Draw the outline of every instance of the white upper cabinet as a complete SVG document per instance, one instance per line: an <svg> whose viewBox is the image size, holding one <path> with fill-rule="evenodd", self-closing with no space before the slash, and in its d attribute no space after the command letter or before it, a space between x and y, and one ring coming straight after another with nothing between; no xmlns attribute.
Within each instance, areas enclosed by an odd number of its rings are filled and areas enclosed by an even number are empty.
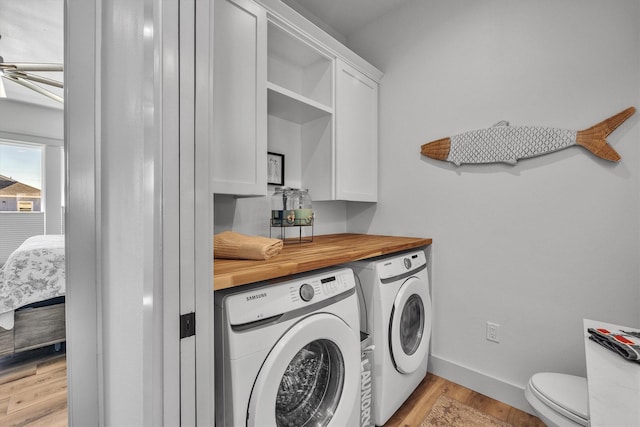
<svg viewBox="0 0 640 427"><path fill-rule="evenodd" d="M267 195L267 151L284 155L284 186L308 189L313 200L377 201L378 138L378 83L383 74L278 0L215 0L214 21L214 105L212 165L215 193L249 196Z"/></svg>
<svg viewBox="0 0 640 427"><path fill-rule="evenodd" d="M268 16L268 150L285 155L286 167L285 186L307 188L313 200L377 201L377 145L378 83L340 58L306 35L290 27L284 21Z"/></svg>
<svg viewBox="0 0 640 427"><path fill-rule="evenodd" d="M212 160L214 193L248 196L266 196L267 165L266 88L266 41L267 23L265 10L250 0L214 0L214 46L213 139Z"/></svg>
<svg viewBox="0 0 640 427"><path fill-rule="evenodd" d="M343 61L338 59L336 65L336 104L335 113L336 131L335 140L336 182L336 199L343 200L373 202L377 201L378 152L378 84L374 81Z"/></svg>

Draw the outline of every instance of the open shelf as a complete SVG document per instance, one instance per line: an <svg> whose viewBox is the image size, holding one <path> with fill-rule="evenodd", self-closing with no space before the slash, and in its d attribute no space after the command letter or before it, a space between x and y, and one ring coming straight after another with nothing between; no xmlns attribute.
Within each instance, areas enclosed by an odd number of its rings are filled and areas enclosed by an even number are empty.
<svg viewBox="0 0 640 427"><path fill-rule="evenodd" d="M302 124L333 113L332 109L313 100L305 97L273 83L267 82L268 98L268 104L267 108L268 114L299 124Z"/></svg>
<svg viewBox="0 0 640 427"><path fill-rule="evenodd" d="M268 29L267 81L309 100L327 107L333 107L333 59L310 44L297 37L274 23L269 22Z"/></svg>

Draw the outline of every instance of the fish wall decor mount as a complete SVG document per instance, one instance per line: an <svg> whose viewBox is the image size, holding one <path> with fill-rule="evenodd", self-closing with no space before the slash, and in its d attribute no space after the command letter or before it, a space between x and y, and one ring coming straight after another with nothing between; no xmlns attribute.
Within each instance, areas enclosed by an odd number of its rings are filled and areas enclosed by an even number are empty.
<svg viewBox="0 0 640 427"><path fill-rule="evenodd" d="M636 112L635 107L630 107L617 114L587 129L579 131L533 126L509 126L508 122L500 122L492 127L468 132L426 143L421 146L421 154L431 158L450 162L458 166L463 164L507 163L515 165L518 160L543 155L576 145L582 146L596 156L609 161L618 162L622 157L606 142L606 137L631 116Z"/></svg>

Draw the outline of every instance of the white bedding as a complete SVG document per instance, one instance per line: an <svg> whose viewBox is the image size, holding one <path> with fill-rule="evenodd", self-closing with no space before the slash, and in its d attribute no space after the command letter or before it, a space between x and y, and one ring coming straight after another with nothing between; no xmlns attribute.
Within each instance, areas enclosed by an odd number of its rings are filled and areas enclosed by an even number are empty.
<svg viewBox="0 0 640 427"><path fill-rule="evenodd" d="M64 235L42 235L30 237L26 240L11 254L0 270L0 327L7 329L12 329L14 325L14 310L25 305L63 295L65 294L65 258Z"/></svg>

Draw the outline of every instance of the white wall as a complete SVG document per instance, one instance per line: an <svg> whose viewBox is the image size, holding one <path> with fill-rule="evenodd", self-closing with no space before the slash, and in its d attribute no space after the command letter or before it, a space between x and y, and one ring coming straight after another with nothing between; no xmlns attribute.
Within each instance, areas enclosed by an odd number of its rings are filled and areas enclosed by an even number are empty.
<svg viewBox="0 0 640 427"><path fill-rule="evenodd" d="M454 1L415 0L350 37L348 46L386 73L380 87L380 149L379 201L378 205L349 204L347 231L432 237L432 278L434 309L431 371L517 406L527 409L521 390L532 373L546 370L585 375L582 322L583 317L638 327L640 323L639 230L639 172L640 114L636 114L607 139L623 157L619 164L606 163L579 147L509 165L455 166L420 156L420 145L426 142L507 120L513 125L537 125L580 130L630 106L640 106L640 70L639 1L551 0L531 2L458 0ZM485 340L485 321L500 323L500 344Z"/></svg>

